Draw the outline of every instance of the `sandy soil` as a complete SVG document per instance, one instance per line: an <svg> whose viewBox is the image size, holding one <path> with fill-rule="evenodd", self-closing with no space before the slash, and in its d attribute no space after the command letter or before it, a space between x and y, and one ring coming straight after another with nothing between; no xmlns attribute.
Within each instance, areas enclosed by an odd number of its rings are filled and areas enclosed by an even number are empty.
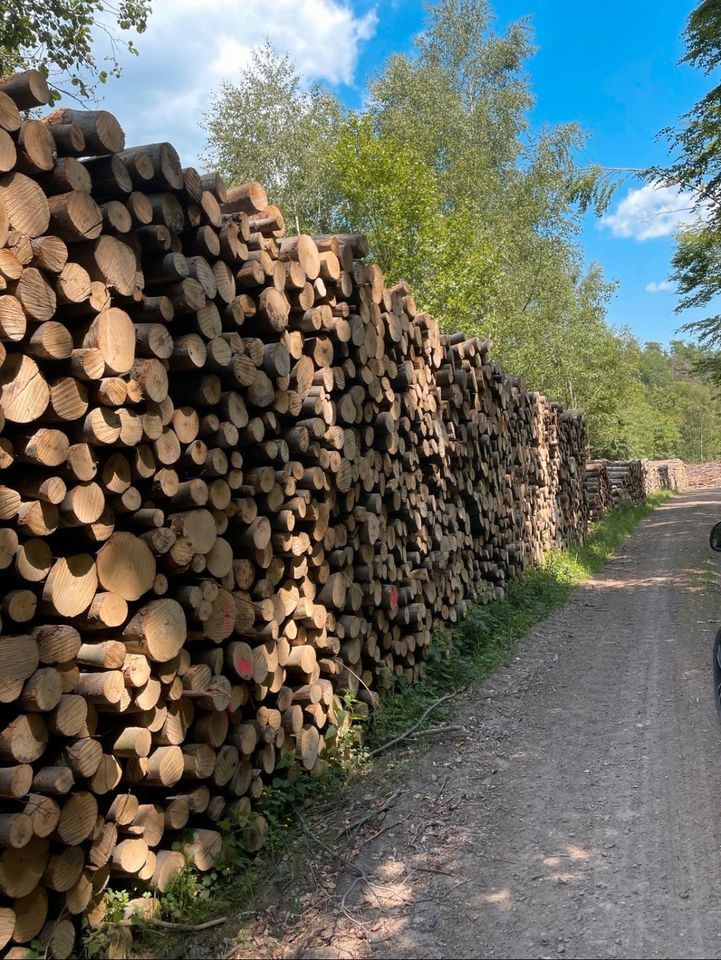
<svg viewBox="0 0 721 960"><path fill-rule="evenodd" d="M450 732L421 757L358 786L352 806L342 814L349 823L376 809L380 813L335 845L347 862L329 856L307 872L305 890L294 887L274 913L275 924L253 933L236 956L419 958L522 957L721 957L721 909L716 903L721 887L721 732L712 696L711 645L721 617L720 560L707 547L708 529L721 515L721 488L678 495L643 523L607 567L521 643L510 667L497 671L480 690L460 704ZM333 839L324 818L314 818L306 828L311 832Z"/></svg>

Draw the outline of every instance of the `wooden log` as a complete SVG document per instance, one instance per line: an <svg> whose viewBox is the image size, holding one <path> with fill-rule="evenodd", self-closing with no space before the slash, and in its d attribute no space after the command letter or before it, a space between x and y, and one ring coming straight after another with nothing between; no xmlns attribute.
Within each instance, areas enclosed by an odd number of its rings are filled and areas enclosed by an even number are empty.
<svg viewBox="0 0 721 960"><path fill-rule="evenodd" d="M32 69L0 78L0 91L12 99L19 110L25 110L44 105L50 103L50 92L46 78L39 70Z"/></svg>
<svg viewBox="0 0 721 960"><path fill-rule="evenodd" d="M37 359L46 360L63 360L69 358L73 349L72 337L65 326L55 321L46 321L35 328L27 345L27 353Z"/></svg>
<svg viewBox="0 0 721 960"><path fill-rule="evenodd" d="M49 842L43 838L34 838L20 850L7 850L0 854L0 890L4 895L17 900L27 896L38 884L44 873L49 856Z"/></svg>
<svg viewBox="0 0 721 960"><path fill-rule="evenodd" d="M82 152L89 156L118 153L124 149L125 136L116 118L105 110L91 111L62 108L43 118L43 122L51 126L73 124L81 130L85 141L85 145Z"/></svg>
<svg viewBox="0 0 721 960"><path fill-rule="evenodd" d="M0 339L12 342L20 342L25 336L27 325L27 318L20 301L11 295L2 295L0 299Z"/></svg>
<svg viewBox="0 0 721 960"><path fill-rule="evenodd" d="M17 152L14 140L6 130L0 128L0 173L5 173L13 170L17 161ZM5 229L7 231L7 223Z"/></svg>
<svg viewBox="0 0 721 960"><path fill-rule="evenodd" d="M151 602L140 609L123 630L123 638L130 652L141 653L153 661L164 662L172 659L180 650L186 638L187 627L184 613L180 604L169 598L162 598Z"/></svg>
<svg viewBox="0 0 721 960"><path fill-rule="evenodd" d="M22 121L17 137L17 168L32 176L52 170L55 162L55 143L46 126L37 120L29 119Z"/></svg>
<svg viewBox="0 0 721 960"><path fill-rule="evenodd" d="M65 434L55 429L42 428L25 433L14 435L14 451L16 459L20 461L46 467L56 467L65 462L70 444Z"/></svg>
<svg viewBox="0 0 721 960"><path fill-rule="evenodd" d="M16 353L7 358L0 371L0 406L6 419L15 423L28 423L38 419L46 409L50 399L50 392L47 384L36 364L31 358Z"/></svg>
<svg viewBox="0 0 721 960"><path fill-rule="evenodd" d="M99 583L106 589L128 601L137 600L151 588L156 572L156 562L150 550L144 541L127 532L115 532L97 554L97 567Z"/></svg>
<svg viewBox="0 0 721 960"><path fill-rule="evenodd" d="M235 187L226 190L226 199L222 204L221 210L225 213L243 212L249 214L258 213L266 209L268 205L266 191L259 182L253 181L248 183Z"/></svg>
<svg viewBox="0 0 721 960"><path fill-rule="evenodd" d="M184 183L182 166L176 149L168 141L138 146L131 149L120 152L119 157L127 165L133 164L137 168L137 158L140 153L149 160L153 171L152 176L142 178L144 182L144 189L151 187L163 190L183 190Z"/></svg>
<svg viewBox="0 0 721 960"><path fill-rule="evenodd" d="M136 286L136 262L135 255L131 247L112 236L100 235L95 241L78 245L75 254L78 260L87 270L92 280L101 282L122 296L132 296Z"/></svg>
<svg viewBox="0 0 721 960"><path fill-rule="evenodd" d="M53 667L45 667L38 670L26 681L19 699L19 705L25 710L33 712L46 713L54 709L59 703L62 696L62 687L60 675Z"/></svg>
<svg viewBox="0 0 721 960"><path fill-rule="evenodd" d="M103 214L99 206L89 194L83 191L75 190L67 193L57 194L48 198L48 202L50 213L50 223L53 233L62 240L68 242L77 242L85 240L93 240L100 236L103 226Z"/></svg>
<svg viewBox="0 0 721 960"><path fill-rule="evenodd" d="M4 760L9 760L21 764L31 763L39 758L44 751L48 741L48 730L42 718L36 713L19 715L0 731L0 756Z"/></svg>
<svg viewBox="0 0 721 960"><path fill-rule="evenodd" d="M29 894L16 900L13 911L15 919L14 926L11 930L12 939L17 943L28 943L37 938L45 923L48 911L48 896L44 885L38 885ZM0 935L0 943L4 937Z"/></svg>
<svg viewBox="0 0 721 960"><path fill-rule="evenodd" d="M0 200L6 213L10 227L31 238L38 237L46 233L50 222L50 212L47 197L39 185L33 180L21 173L11 172L0 176Z"/></svg>
<svg viewBox="0 0 721 960"><path fill-rule="evenodd" d="M89 606L97 590L97 574L94 558L87 554L75 554L65 557L59 558L54 564L44 584L42 595L42 605L44 609L60 617L72 617L83 613Z"/></svg>
<svg viewBox="0 0 721 960"><path fill-rule="evenodd" d="M0 797L11 799L16 799L26 795L29 791L32 783L33 777L32 767L28 764L17 765L0 768ZM2 865L0 862L0 874L2 870ZM0 879L0 890L2 888Z"/></svg>
<svg viewBox="0 0 721 960"><path fill-rule="evenodd" d="M13 286L14 295L28 317L40 322L50 320L54 315L57 303L55 292L43 274L34 267L24 269L18 281Z"/></svg>

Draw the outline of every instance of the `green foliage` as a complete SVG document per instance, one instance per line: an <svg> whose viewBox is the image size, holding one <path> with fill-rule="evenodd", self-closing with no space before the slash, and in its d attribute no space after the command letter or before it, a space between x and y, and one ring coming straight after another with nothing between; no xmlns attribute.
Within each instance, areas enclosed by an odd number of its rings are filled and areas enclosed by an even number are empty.
<svg viewBox="0 0 721 960"><path fill-rule="evenodd" d="M588 209L604 210L623 171L578 164L586 138L574 123L533 132L527 120L533 100L525 70L533 49L528 21L522 20L496 34L489 0L440 0L427 6L427 22L413 53L392 55L371 86L369 101L361 111L344 115L337 100L317 87L306 91L291 60L263 46L236 85L225 84L212 102L205 121L209 136L209 158L232 183L259 178L288 216L293 230L364 232L369 240L370 256L382 266L389 282L409 280L420 308L429 310L447 332L459 330L492 341L494 354L509 371L522 374L528 386L586 415L592 455L612 458L681 456L691 460L717 455L718 405L709 380L721 369L721 316L691 327L704 348L694 359L699 374L691 377L672 371L675 354L655 357L667 373L665 383L650 383L647 374L653 358L627 330L613 330L606 322L607 303L615 290L596 262L585 268L579 240L582 215ZM682 234L676 256L677 280L686 305L708 304L721 286L721 252L712 222ZM718 60L711 46L716 5L701 4L705 16L691 20L688 36L695 58L710 69Z"/></svg>
<svg viewBox="0 0 721 960"><path fill-rule="evenodd" d="M657 459L679 457L689 462L707 461L721 457L721 410L716 389L706 369L714 356L706 348L676 340L666 349L657 343L648 343L642 348L634 341L629 344L628 357L634 371L633 380L624 400L621 415L615 425L612 440L595 451L612 458L647 457Z"/></svg>
<svg viewBox="0 0 721 960"><path fill-rule="evenodd" d="M596 263L585 271L577 243L581 214L590 204L602 208L610 196L609 182L601 169L580 167L574 158L585 142L579 128L570 124L531 133L526 115L533 102L523 68L532 51L527 21L512 24L502 36L492 33L493 17L486 0L444 0L429 7L426 31L418 37L415 55L393 55L371 88L371 100L363 115L347 117L330 158L340 227L368 234L371 256L382 265L390 281L409 280L420 306L430 311L446 331L461 330L493 341L495 354L510 371L522 372L529 386L586 413L595 448L610 446L634 376L627 353L629 336L612 332L605 322L606 303L613 290Z"/></svg>
<svg viewBox="0 0 721 960"><path fill-rule="evenodd" d="M607 303L615 290L596 262L585 268L579 242L582 215L590 206L603 211L622 172L580 165L577 158L586 141L577 125L567 124L533 132L527 120L533 99L525 69L533 50L528 21L522 20L496 34L489 0L440 0L427 6L427 22L412 54L393 54L371 86L369 101L361 111L344 115L337 100L317 87L305 91L293 62L266 46L259 49L236 85L225 84L212 102L205 121L209 136L208 158L232 183L259 178L287 215L291 230L364 232L368 237L371 257L383 267L389 282L409 280L420 308L429 310L447 332L459 330L493 341L494 354L510 371L522 374L528 386L586 414L593 456L701 456L718 447L711 439L718 422L708 380L680 384L670 373L666 387L645 383L640 365L650 360L628 330L612 330L606 322ZM721 280L721 256L702 239L695 238L707 260L700 261L692 232L683 240L694 270L701 263L709 298ZM721 347L721 318L717 333L706 335L703 363L713 366L713 352Z"/></svg>
<svg viewBox="0 0 721 960"><path fill-rule="evenodd" d="M336 222L341 228L367 234L371 245L373 258L381 264L391 280L413 277L416 293L425 304L432 296L437 279L438 255L447 250L451 218L441 214L442 198L436 173L426 162L416 146L393 134L378 136L371 116L350 116L346 119L328 156L334 190L339 198L336 210Z"/></svg>
<svg viewBox="0 0 721 960"><path fill-rule="evenodd" d="M119 55L122 50L138 54L133 41L121 38L118 33L133 30L141 34L146 28L151 0L120 0L114 3L104 0L5 0L0 11L0 74L4 75L18 69L37 68L43 71L54 87L53 94L57 100L63 92L82 98L91 98L97 85L121 74ZM104 34L111 46L102 67L97 61L92 43L98 34ZM69 82L69 90L60 91L59 87Z"/></svg>
<svg viewBox="0 0 721 960"><path fill-rule="evenodd" d="M85 918L83 921L82 956L88 960L100 960L108 956L110 940L109 935L111 925L119 923L124 918L125 912L131 898L131 892L127 889L116 890L108 889L103 897L106 908L105 923L99 926L90 926ZM42 956L46 956L44 950ZM149 893L144 895L150 897Z"/></svg>
<svg viewBox="0 0 721 960"><path fill-rule="evenodd" d="M329 189L327 152L336 139L342 109L336 98L317 86L305 91L296 67L288 56L276 54L267 44L254 50L250 64L242 71L236 83L225 82L211 100L202 122L209 136L204 162L212 169L217 169L232 185L259 179L268 191L270 200L282 208L290 233L309 229L318 231L330 228L335 197Z"/></svg>
<svg viewBox="0 0 721 960"><path fill-rule="evenodd" d="M679 129L666 128L663 132L668 140L673 162L666 168L656 167L646 172L651 180L679 186L690 194L694 210L698 217L696 223L679 231L673 261L673 277L679 289L678 313L690 307L707 307L721 291L721 147L721 83L717 83L682 117ZM690 13L683 36L686 51L682 61L696 67L709 77L716 71L721 63L721 5L715 0L704 0ZM685 329L697 335L705 345L717 353L706 366L716 381L721 383L721 317L712 314L700 320L686 324Z"/></svg>

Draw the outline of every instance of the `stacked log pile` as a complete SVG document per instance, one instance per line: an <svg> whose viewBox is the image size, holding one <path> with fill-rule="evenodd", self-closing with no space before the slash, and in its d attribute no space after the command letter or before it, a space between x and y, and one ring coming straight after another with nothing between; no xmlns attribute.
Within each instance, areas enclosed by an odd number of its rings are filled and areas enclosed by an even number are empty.
<svg viewBox="0 0 721 960"><path fill-rule="evenodd" d="M590 519L595 522L603 516L613 505L613 492L606 461L601 460L586 462L585 485L586 496L588 504Z"/></svg>
<svg viewBox="0 0 721 960"><path fill-rule="evenodd" d="M604 461L611 487L612 500L614 505L627 501L640 506L651 493L664 489L682 491L689 487L686 463L678 459L663 461L640 460L618 461Z"/></svg>
<svg viewBox="0 0 721 960"><path fill-rule="evenodd" d="M644 504L646 496L643 460L628 460L626 461L606 461L606 471L610 482L613 505L617 506L625 501L636 505Z"/></svg>
<svg viewBox="0 0 721 960"><path fill-rule="evenodd" d="M647 460L643 461L644 475L644 491L647 496L657 491L662 490L682 491L688 489L688 471L685 463L679 459L672 459L663 461L655 461Z"/></svg>
<svg viewBox="0 0 721 960"><path fill-rule="evenodd" d="M715 461L711 462L701 463L687 465L687 485L689 489L695 488L721 485L721 461Z"/></svg>
<svg viewBox="0 0 721 960"><path fill-rule="evenodd" d="M95 906L109 881L163 889L187 858L206 870L222 848L218 820L241 816L248 849L260 847L268 826L252 808L279 761L317 771L336 733L338 695L351 690L360 700L399 677L417 680L436 623L456 623L470 603L502 596L508 583L549 547L583 539L586 527L584 423L506 375L478 339L443 335L403 283L387 289L379 266L364 263L366 240L357 235L285 238L282 215L256 182L227 191L220 178L184 167L168 142L128 148L119 122L107 112L60 109L41 120L22 120L19 111L48 102L41 75L30 72L0 82L0 568L3 572L0 690L0 946L16 957L35 939L55 958L71 954L78 917Z"/></svg>

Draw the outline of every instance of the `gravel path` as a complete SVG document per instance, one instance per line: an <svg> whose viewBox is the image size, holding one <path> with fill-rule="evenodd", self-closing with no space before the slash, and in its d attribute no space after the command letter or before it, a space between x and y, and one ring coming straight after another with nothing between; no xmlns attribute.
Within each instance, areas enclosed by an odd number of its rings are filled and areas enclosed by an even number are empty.
<svg viewBox="0 0 721 960"><path fill-rule="evenodd" d="M711 644L721 618L720 561L707 547L708 529L721 515L720 488L676 496L644 522L608 566L522 642L511 666L495 673L481 690L462 704L453 725L462 728L376 790L376 800L393 789L403 791L383 817L342 849L354 861L335 878L324 908L307 912L303 929L289 928L280 954L302 957L442 958L515 957L721 957L721 731L712 699Z"/></svg>

